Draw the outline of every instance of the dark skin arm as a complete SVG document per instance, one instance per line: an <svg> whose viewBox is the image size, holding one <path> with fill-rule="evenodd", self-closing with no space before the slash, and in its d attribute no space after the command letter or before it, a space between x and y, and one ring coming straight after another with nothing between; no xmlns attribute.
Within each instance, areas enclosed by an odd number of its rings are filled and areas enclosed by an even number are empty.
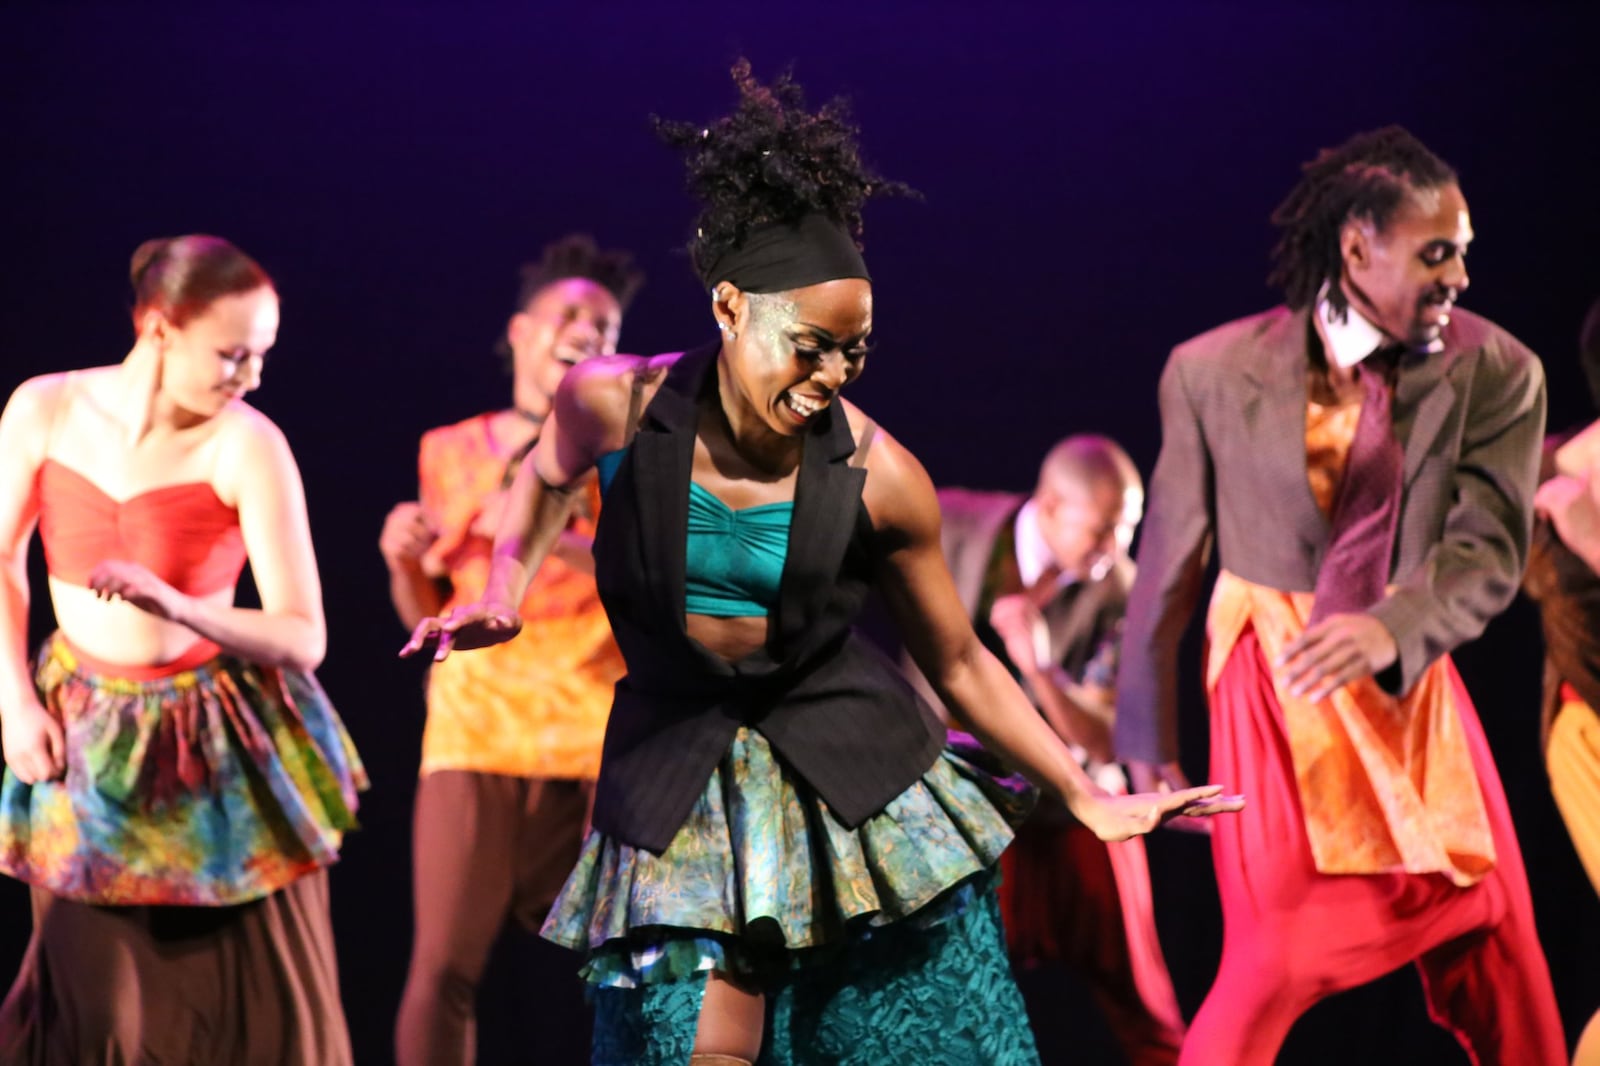
<svg viewBox="0 0 1600 1066"><path fill-rule="evenodd" d="M986 746L1020 768L1027 777L1058 795L1075 816L1102 839L1115 840L1143 833L1178 815L1201 815L1241 809L1243 798L1223 796L1218 785L1165 793L1112 797L1093 785L1054 730L1043 720L1004 666L981 645L961 604L940 548L938 503L933 484L919 463L889 435L880 432L869 458L866 502L885 552L880 586L910 653L943 700Z"/></svg>
<svg viewBox="0 0 1600 1066"><path fill-rule="evenodd" d="M407 657L436 640L434 659L444 659L451 651L483 647L511 639L522 628L518 608L539 565L561 544L575 500L573 489L593 470L596 457L621 446L626 437L626 419L634 373L650 365L648 360L622 356L592 359L567 372L536 446L524 459L507 494L506 503L495 538L491 567L484 594L477 603L463 605L444 615L421 618L400 654Z"/></svg>

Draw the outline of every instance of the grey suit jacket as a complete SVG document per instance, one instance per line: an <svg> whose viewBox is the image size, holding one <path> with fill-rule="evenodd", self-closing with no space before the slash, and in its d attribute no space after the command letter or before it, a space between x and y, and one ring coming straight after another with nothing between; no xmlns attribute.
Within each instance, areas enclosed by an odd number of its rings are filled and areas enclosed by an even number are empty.
<svg viewBox="0 0 1600 1066"><path fill-rule="evenodd" d="M1308 311L1279 308L1216 328L1175 348L1162 375L1159 392L1163 435L1127 618L1118 684L1117 747L1122 758L1165 762L1177 758L1176 665L1178 644L1198 601L1213 541L1223 568L1253 583L1289 591L1313 591L1330 527L1311 494L1306 467L1305 430L1311 330ZM1433 660L1476 635L1515 595L1527 557L1545 411L1544 376L1537 357L1508 333L1479 316L1457 309L1444 333L1443 353L1405 357L1396 383L1393 419L1404 450L1404 492L1390 580L1396 589L1370 611L1394 634L1400 659L1378 679L1390 692L1407 692Z"/></svg>
<svg viewBox="0 0 1600 1066"><path fill-rule="evenodd" d="M1012 535L1015 516L1027 498L1022 495L954 488L938 490L941 513L941 545L960 598L970 618L977 611L989 562L998 537ZM1042 610L1049 631L1051 660L1075 675L1122 616L1133 575L1133 565L1125 560L1099 581L1083 587L1068 588ZM946 710L921 671L902 653L903 667L921 694L947 718Z"/></svg>

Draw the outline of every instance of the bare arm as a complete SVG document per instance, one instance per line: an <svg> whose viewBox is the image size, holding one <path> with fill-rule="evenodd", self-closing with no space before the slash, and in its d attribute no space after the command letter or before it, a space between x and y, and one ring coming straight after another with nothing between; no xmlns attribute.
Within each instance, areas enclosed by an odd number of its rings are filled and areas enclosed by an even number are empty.
<svg viewBox="0 0 1600 1066"><path fill-rule="evenodd" d="M64 377L54 376L27 381L15 391L0 418L0 718L5 760L23 781L32 782L58 777L65 769L65 746L61 725L41 706L28 669L27 632L30 596L27 574L27 550L38 515L36 475L43 458L49 427L64 387Z"/></svg>
<svg viewBox="0 0 1600 1066"><path fill-rule="evenodd" d="M444 618L423 618L399 654L412 655L430 640L438 640L435 658L443 658L453 649L468 649L503 642L521 629L518 608L539 566L553 550L565 531L580 481L593 470L596 458L621 440L635 360L620 358L590 360L566 373L535 448L524 459L507 494L506 504L495 539L491 568L480 602L458 608Z"/></svg>
<svg viewBox="0 0 1600 1066"><path fill-rule="evenodd" d="M1020 768L1029 778L1058 794L1077 817L1104 839L1117 839L1148 831L1176 813L1236 809L1236 801L1218 800L1218 787L1136 797L1108 797L1089 780L1062 741L1039 714L1003 665L980 644L962 607L940 550L938 507L933 485L918 462L886 434L880 434L869 462L867 501L886 553L880 585L912 657L949 708L990 748Z"/></svg>
<svg viewBox="0 0 1600 1066"><path fill-rule="evenodd" d="M439 430L423 435L418 452L418 500L397 503L386 517L380 535L379 548L389 573L391 602L397 616L409 632L425 617L438 614L448 596L447 587L438 576L429 573L424 560L439 535L436 515L442 513L439 488L449 480L440 468L444 460L440 457Z"/></svg>
<svg viewBox="0 0 1600 1066"><path fill-rule="evenodd" d="M258 609L230 606L191 597L182 597L172 618L234 655L251 662L309 670L321 664L326 648L326 631L318 570L311 539L302 482L296 464L282 433L264 417L253 413L230 428L220 461L223 471L239 471L239 477L220 487L236 500L245 545L262 606Z"/></svg>
<svg viewBox="0 0 1600 1066"><path fill-rule="evenodd" d="M400 622L409 632L424 618L439 613L445 600L438 580L428 576L421 566L413 561L391 561L386 553L389 575L389 588L392 606Z"/></svg>

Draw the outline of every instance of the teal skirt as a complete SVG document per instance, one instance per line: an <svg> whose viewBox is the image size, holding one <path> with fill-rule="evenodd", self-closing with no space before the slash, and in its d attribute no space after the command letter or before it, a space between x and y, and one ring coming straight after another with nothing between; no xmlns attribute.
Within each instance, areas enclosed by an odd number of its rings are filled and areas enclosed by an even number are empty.
<svg viewBox="0 0 1600 1066"><path fill-rule="evenodd" d="M768 1019L762 1062L766 1066L907 1062L1005 1066L1038 1062L1022 1001L1011 975L994 892L994 866L1034 797L1022 781L985 770L982 750L948 748L922 778L854 830L843 826L814 792L778 761L759 732L741 729L671 844L659 857L593 831L543 930L544 937L587 954L582 974L592 987L597 1011L593 1062L599 1066L682 1064L692 1047L705 978L716 971L766 993Z"/></svg>

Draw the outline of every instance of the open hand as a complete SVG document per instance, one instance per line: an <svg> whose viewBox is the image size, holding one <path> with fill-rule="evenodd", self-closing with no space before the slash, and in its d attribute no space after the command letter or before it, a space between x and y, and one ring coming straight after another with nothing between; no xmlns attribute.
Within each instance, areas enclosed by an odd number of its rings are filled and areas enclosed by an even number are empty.
<svg viewBox="0 0 1600 1066"><path fill-rule="evenodd" d="M1101 840L1110 842L1144 834L1175 818L1196 818L1241 810L1244 805L1244 796L1223 794L1223 786L1214 784L1173 791L1140 793L1119 796L1100 793L1081 797L1071 807L1072 813Z"/></svg>
<svg viewBox="0 0 1600 1066"><path fill-rule="evenodd" d="M1395 640L1383 623L1367 613L1351 612L1332 615L1310 628L1284 648L1274 665L1278 670L1280 680L1294 696L1304 696L1314 703L1325 699L1341 686L1384 670L1398 659L1398 650Z"/></svg>
<svg viewBox="0 0 1600 1066"><path fill-rule="evenodd" d="M1193 787L1177 761L1158 763L1131 760L1126 763L1130 785L1135 793L1164 793L1181 792ZM1169 819L1164 823L1167 827L1176 830L1210 836L1213 827L1207 818L1178 815Z"/></svg>
<svg viewBox="0 0 1600 1066"><path fill-rule="evenodd" d="M19 779L29 784L58 779L64 776L66 767L64 731L60 721L37 701L28 701L19 706L6 708L0 715L0 742L3 746L5 762Z"/></svg>
<svg viewBox="0 0 1600 1066"><path fill-rule="evenodd" d="M140 564L119 560L108 560L97 565L89 576L88 586L100 599L109 601L119 599L153 615L171 621L177 621L188 598Z"/></svg>
<svg viewBox="0 0 1600 1066"><path fill-rule="evenodd" d="M441 617L428 617L419 622L408 641L399 652L400 657L408 657L422 650L429 641L438 641L433 656L435 661L443 660L453 650L468 650L494 645L511 639L521 630L522 622L517 610L509 605L487 601L479 601L457 607Z"/></svg>

